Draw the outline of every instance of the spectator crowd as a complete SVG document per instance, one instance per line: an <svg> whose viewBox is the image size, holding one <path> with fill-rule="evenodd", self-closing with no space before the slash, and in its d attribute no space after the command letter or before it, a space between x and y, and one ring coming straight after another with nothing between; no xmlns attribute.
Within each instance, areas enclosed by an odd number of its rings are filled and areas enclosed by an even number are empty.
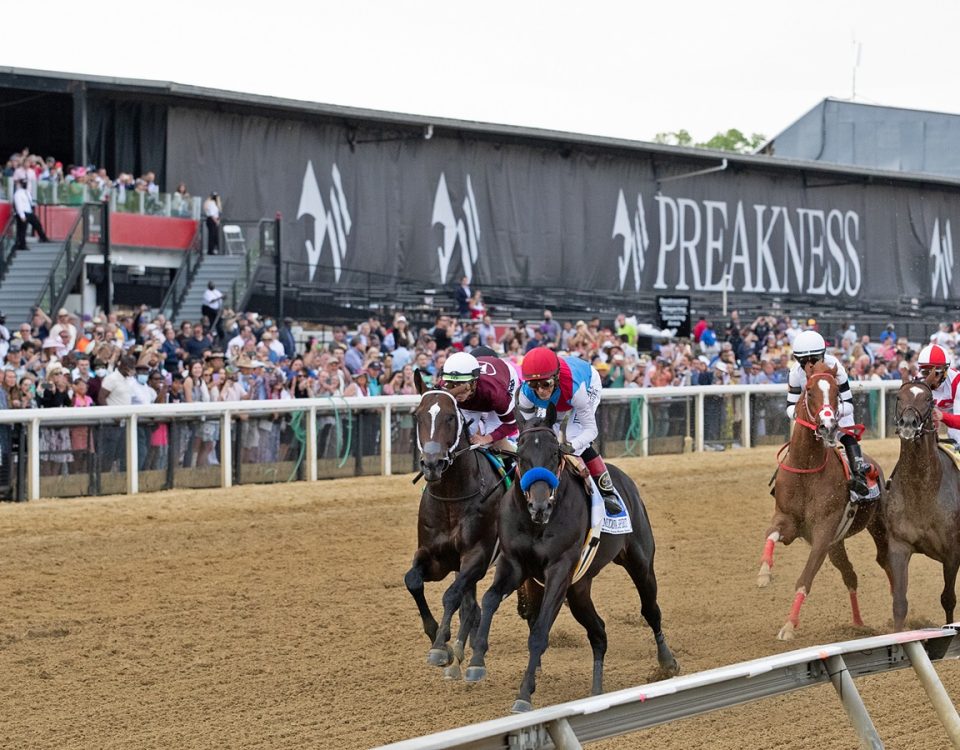
<svg viewBox="0 0 960 750"><path fill-rule="evenodd" d="M38 308L31 319L11 332L0 324L0 358L3 364L0 409L21 409L164 403L266 401L318 397L414 394L414 369L430 384L452 351L492 352L519 365L525 353L536 346L548 346L589 360L600 373L605 388L628 388L749 383L786 384L794 337L805 328L817 328L817 321L761 316L743 323L735 312L720 325L701 317L689 338L657 337L651 350L639 351L637 322L623 313L608 325L597 319L558 322L547 309L538 321L495 325L486 311L480 316L436 315L433 325L415 329L401 312L384 323L375 314L355 327L333 326L308 337L290 318L280 321L253 312L237 313L226 310L212 322L208 316L176 327L161 315L150 316L146 306L128 313L78 317L61 308L53 320ZM826 337L853 380L908 379L916 376L915 346L898 337L892 323L875 342L851 325ZM83 427L41 430L42 472L48 474L87 470L88 455L97 453L107 469L124 464L122 430L105 431L95 446L92 431ZM216 463L219 424L211 419L180 433L173 460L186 467ZM243 461L277 461L283 417L274 415L242 424ZM168 424L154 424L139 435L141 468L161 468L171 451ZM931 339L953 350L957 343L956 327L945 322ZM723 439L715 433L707 441Z"/></svg>

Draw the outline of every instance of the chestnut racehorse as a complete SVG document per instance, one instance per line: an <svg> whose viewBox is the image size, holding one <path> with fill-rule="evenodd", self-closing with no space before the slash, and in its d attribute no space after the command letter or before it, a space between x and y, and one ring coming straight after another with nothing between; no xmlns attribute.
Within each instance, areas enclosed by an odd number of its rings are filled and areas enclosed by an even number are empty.
<svg viewBox="0 0 960 750"><path fill-rule="evenodd" d="M899 389L896 407L896 426L900 439L900 454L881 506L889 537L889 553L892 579L894 628L899 630L903 628L908 607L907 594L909 561L913 553L920 553L942 563L944 584L941 601L947 623L953 622L956 602L955 586L960 560L960 472L952 459L938 448L937 423L934 413L935 403L931 388L922 381L904 383Z"/></svg>
<svg viewBox="0 0 960 750"><path fill-rule="evenodd" d="M877 562L888 572L886 535L877 501L861 502L848 509L850 495L844 465L837 451L839 432L839 393L835 369L819 361L814 367L795 410L796 419L785 461L780 465L775 484L775 512L769 527L757 585L764 588L770 582L774 545L779 541L787 546L800 536L811 545L809 556L795 587L795 598L788 618L778 634L780 640L792 639L799 622L800 609L811 588L814 577L827 557L840 572L849 593L854 625L862 625L857 596L857 577L844 546L844 539L867 528L877 545ZM877 465L865 455L865 461Z"/></svg>

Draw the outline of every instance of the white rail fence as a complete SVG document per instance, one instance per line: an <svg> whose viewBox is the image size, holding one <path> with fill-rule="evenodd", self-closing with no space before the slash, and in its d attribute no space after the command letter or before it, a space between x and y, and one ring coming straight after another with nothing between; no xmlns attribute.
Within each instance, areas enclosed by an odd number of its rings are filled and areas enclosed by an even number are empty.
<svg viewBox="0 0 960 750"><path fill-rule="evenodd" d="M903 632L802 649L531 711L384 746L379 750L550 750L579 750L585 742L595 741L828 682L832 683L864 749L884 748L855 684L855 678L912 666L945 731L944 743L960 749L960 719L932 664L932 660L960 658L960 639L956 639L958 623L943 628Z"/></svg>
<svg viewBox="0 0 960 750"><path fill-rule="evenodd" d="M148 405L121 407L62 408L0 411L0 425L19 425L25 441L25 497L32 500L41 497L41 429L106 423L124 429L126 493L133 494L141 491L137 424L194 420L219 420L219 487L229 487L233 484L235 463L239 460L233 433L237 426L236 420L266 415L303 413L305 420L302 478L310 482L318 478L318 420L335 415L362 413L379 414L378 445L380 475L394 473L392 432L393 420L399 415L408 415L419 401L419 396L379 396L362 398L327 398L239 402ZM737 386L701 386L634 389L605 389L602 393L603 404L626 406L639 412L636 416L638 455L649 455L655 409L686 401L687 422L681 431L693 450L705 450L705 404L721 399L737 402L737 443L744 448L753 445L752 400L764 397L771 406L769 411L781 415L785 404L785 385ZM887 432L887 393L899 387L900 381L858 382L851 382L854 394L876 395L869 425L873 436L883 438ZM11 460L8 447L0 462Z"/></svg>

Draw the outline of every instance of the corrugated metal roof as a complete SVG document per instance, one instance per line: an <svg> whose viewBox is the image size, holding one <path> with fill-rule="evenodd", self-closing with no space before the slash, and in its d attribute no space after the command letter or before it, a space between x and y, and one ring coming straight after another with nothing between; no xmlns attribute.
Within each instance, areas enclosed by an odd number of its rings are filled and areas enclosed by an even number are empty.
<svg viewBox="0 0 960 750"><path fill-rule="evenodd" d="M955 173L931 172L901 167L851 164L826 160L818 149L811 155L809 136L804 141L806 149L794 149L798 155L791 155L786 145L792 136L788 136L781 151L781 138L803 122L804 134L809 132L808 120L819 112L821 107L836 100L825 100L767 145L775 147L776 159L763 153L743 154L707 149L672 146L633 140L544 129L375 110L200 87L172 82L80 74L0 66L0 86L19 88L38 88L69 93L79 88L126 93L149 94L175 101L189 101L226 104L238 107L312 116L331 121L379 124L403 128L426 128L431 125L435 133L463 133L482 137L558 146L590 148L656 154L704 162L706 166L715 166L719 160L727 159L730 165L782 172L802 171L835 178L871 182L917 182L960 188L960 169ZM908 113L913 111L877 108ZM957 116L941 115L959 120Z"/></svg>
<svg viewBox="0 0 960 750"><path fill-rule="evenodd" d="M960 178L960 115L859 103L827 98L758 150L774 157L910 174L924 174Z"/></svg>

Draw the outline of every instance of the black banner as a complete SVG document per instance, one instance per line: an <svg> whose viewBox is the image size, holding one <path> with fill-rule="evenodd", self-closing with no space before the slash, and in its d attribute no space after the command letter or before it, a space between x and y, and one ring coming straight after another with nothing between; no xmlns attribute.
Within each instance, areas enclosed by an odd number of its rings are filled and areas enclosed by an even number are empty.
<svg viewBox="0 0 960 750"><path fill-rule="evenodd" d="M960 299L960 274L954 274L952 223L960 220L960 202L951 190L912 183L812 182L799 171L737 167L684 179L656 181L703 168L705 162L657 155L656 173L650 154L511 144L463 137L357 137L344 127L174 107L168 119L168 174L173 181L186 181L194 192L216 190L223 196L225 216L249 219L284 214L285 256L308 265L305 282L330 287L354 282L352 269L419 280L438 289L455 285L463 274L478 283L670 294L721 292L727 275L729 293L861 301L917 298L923 304Z"/></svg>
<svg viewBox="0 0 960 750"><path fill-rule="evenodd" d="M690 308L690 298L686 296L667 296L657 295L656 300L656 306L658 318L658 328L663 329L673 329L677 337L689 338L691 333Z"/></svg>

